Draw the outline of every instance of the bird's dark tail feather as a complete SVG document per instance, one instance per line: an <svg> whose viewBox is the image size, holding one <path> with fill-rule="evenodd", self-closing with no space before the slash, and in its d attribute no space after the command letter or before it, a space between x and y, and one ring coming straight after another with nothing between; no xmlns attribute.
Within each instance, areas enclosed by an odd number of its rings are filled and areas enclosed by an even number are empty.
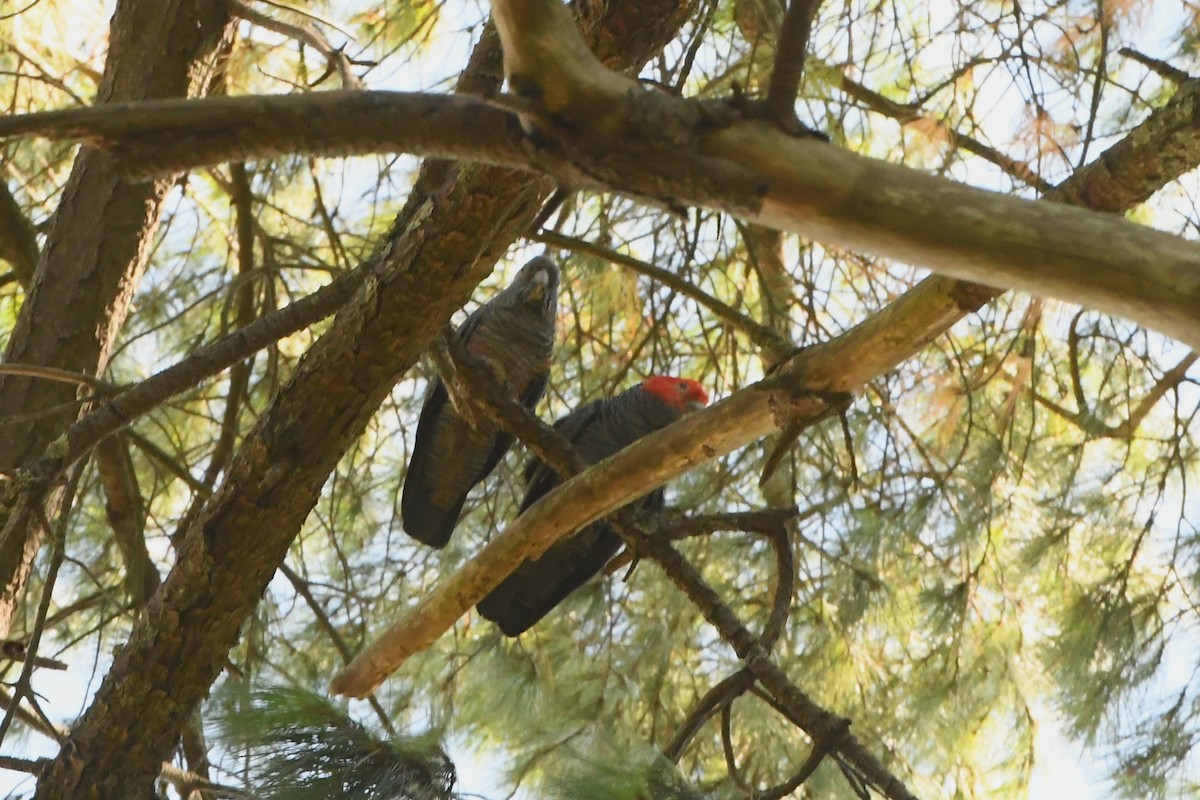
<svg viewBox="0 0 1200 800"><path fill-rule="evenodd" d="M515 637L527 630L548 614L569 595L597 574L620 547L621 540L607 524L600 522L575 535L550 547L540 558L526 561L478 604L477 609L483 617L496 623L507 637Z"/></svg>
<svg viewBox="0 0 1200 800"><path fill-rule="evenodd" d="M441 508L428 501L429 493L416 488L410 489L410 484L406 481L401 501L401 513L405 531L414 539L429 546L440 549L446 545L458 520L465 498L451 508Z"/></svg>

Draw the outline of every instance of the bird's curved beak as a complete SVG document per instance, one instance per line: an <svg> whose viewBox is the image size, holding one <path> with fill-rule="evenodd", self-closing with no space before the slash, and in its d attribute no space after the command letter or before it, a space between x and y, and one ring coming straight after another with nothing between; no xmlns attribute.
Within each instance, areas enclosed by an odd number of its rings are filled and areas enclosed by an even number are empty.
<svg viewBox="0 0 1200 800"><path fill-rule="evenodd" d="M543 269L536 272L527 291L528 297L535 301L540 301L545 297L549 282L549 275L547 271Z"/></svg>
<svg viewBox="0 0 1200 800"><path fill-rule="evenodd" d="M693 412L701 410L706 407L706 403L702 400L694 399L686 402L686 407L689 412Z"/></svg>

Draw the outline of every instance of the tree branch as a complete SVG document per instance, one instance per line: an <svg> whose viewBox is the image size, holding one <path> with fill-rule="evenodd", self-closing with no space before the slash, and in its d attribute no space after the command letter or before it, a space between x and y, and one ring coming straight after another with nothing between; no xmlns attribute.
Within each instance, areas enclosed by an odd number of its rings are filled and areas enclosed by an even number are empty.
<svg viewBox="0 0 1200 800"><path fill-rule="evenodd" d="M1034 400L1058 416L1073 424L1087 434L1100 438L1113 438L1126 439L1132 436L1152 409L1165 395L1185 379L1188 368L1200 358L1200 354L1193 352L1187 355L1174 367L1162 376L1138 403L1127 418L1116 424L1111 425L1098 418L1084 403L1078 411L1071 411L1037 392L1032 395ZM1081 393L1077 398L1077 403L1082 397Z"/></svg>
<svg viewBox="0 0 1200 800"><path fill-rule="evenodd" d="M23 287L28 288L32 280L39 254L35 231L32 224L22 211L4 180L0 180L0 260L6 261L12 266L14 275Z"/></svg>
<svg viewBox="0 0 1200 800"><path fill-rule="evenodd" d="M431 156L462 158L546 172L566 184L618 190L650 200L689 203L725 211L755 223L994 286L1056 297L1124 316L1200 348L1200 245L1122 219L996 194L903 167L880 162L809 139L796 139L758 122L734 122L709 133L680 132L679 125L710 118L702 104L639 90L622 117L638 130L634 140L602 138L595 130L568 143L567 152L535 147L509 124L509 113L471 98L375 93L310 93L300 96L173 101L115 108L74 110L0 120L0 134L52 130L101 137L94 143L162 154L176 167L230 155L247 156L245 143L259 141L258 156L295 148L327 155L393 149ZM1070 198L1104 210L1136 199L1120 196ZM1200 121L1184 121L1192 154L1200 153L1196 134ZM1189 81L1178 92L1181 106L1198 93L1200 81ZM1161 160L1187 157L1178 151L1155 154ZM695 139L691 147L679 145L680 135ZM649 112L638 104L653 97Z"/></svg>
<svg viewBox="0 0 1200 800"><path fill-rule="evenodd" d="M1145 66L1160 76L1176 83L1180 83L1190 80L1191 76L1184 70L1178 68L1162 60L1154 58L1130 47L1126 46L1119 49L1118 54L1129 58Z"/></svg>
<svg viewBox="0 0 1200 800"><path fill-rule="evenodd" d="M348 90L363 89L363 84L353 72L350 60L340 48L335 48L321 32L312 25L295 25L284 22L257 11L238 0L226 0L232 12L237 16L253 24L294 39L315 49L325 57L330 70L338 73L342 88Z"/></svg>
<svg viewBox="0 0 1200 800"><path fill-rule="evenodd" d="M124 587L134 608L141 608L161 583L161 577L149 554L145 541L145 512L144 503L127 442L123 438L110 436L102 440L96 449L96 462L105 498L105 512L125 566Z"/></svg>
<svg viewBox="0 0 1200 800"><path fill-rule="evenodd" d="M271 312L199 349L179 362L128 388L102 403L70 427L65 435L66 450L50 455L45 468L54 463L53 471L64 469L83 457L103 438L119 430L181 392L247 358L263 348L336 312L358 289L367 276L365 268L339 275L332 283L284 308Z"/></svg>
<svg viewBox="0 0 1200 800"><path fill-rule="evenodd" d="M795 112L796 97L801 79L813 22L820 4L820 0L790 0L778 34L774 64L765 101L766 108L774 122L785 130L793 129L799 124Z"/></svg>

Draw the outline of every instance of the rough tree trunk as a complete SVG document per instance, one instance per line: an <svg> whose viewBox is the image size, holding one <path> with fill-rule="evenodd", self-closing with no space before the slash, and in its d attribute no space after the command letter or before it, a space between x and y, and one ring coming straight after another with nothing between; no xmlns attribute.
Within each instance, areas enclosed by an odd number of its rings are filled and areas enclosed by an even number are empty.
<svg viewBox="0 0 1200 800"><path fill-rule="evenodd" d="M77 157L57 209L29 291L3 360L42 365L90 375L102 373L140 276L171 179L132 182L119 176L107 154L84 146ZM229 13L221 0L121 0L112 19L108 59L96 100L97 104L185 96L199 88L205 60L220 42L229 22ZM0 418L41 412L27 424L0 426L0 473L10 473L38 458L78 415L77 388L71 384L0 374ZM24 512L0 505L0 636L8 632L19 596L43 534Z"/></svg>

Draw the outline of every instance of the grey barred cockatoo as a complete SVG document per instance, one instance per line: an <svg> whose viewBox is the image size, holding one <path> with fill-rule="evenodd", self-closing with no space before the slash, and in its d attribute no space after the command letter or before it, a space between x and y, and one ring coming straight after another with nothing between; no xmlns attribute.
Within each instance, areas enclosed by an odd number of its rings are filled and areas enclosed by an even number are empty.
<svg viewBox="0 0 1200 800"><path fill-rule="evenodd" d="M424 543L440 549L448 542L470 489L490 474L512 444L512 437L500 431L492 421L479 415L467 421L449 400L446 388L440 377L434 384L422 407L401 499L401 512L406 533ZM469 316L456 333L469 354L483 361L498 378L505 380L512 395L532 410L545 392L555 337L559 270L551 258L536 257L523 266L510 285Z"/></svg>
<svg viewBox="0 0 1200 800"><path fill-rule="evenodd" d="M496 622L506 636L517 636L537 622L573 591L597 574L619 549L622 539L605 521L599 521L548 548L541 556L524 562L476 606L483 617ZM704 407L709 400L706 391L694 380L655 375L614 397L596 400L583 405L557 421L554 427L572 443L584 462L590 465L618 452L640 438L662 428L691 411ZM534 458L525 469L527 489L520 511L526 510L561 482L561 478L543 462ZM646 510L657 511L664 505L661 487L632 504Z"/></svg>

